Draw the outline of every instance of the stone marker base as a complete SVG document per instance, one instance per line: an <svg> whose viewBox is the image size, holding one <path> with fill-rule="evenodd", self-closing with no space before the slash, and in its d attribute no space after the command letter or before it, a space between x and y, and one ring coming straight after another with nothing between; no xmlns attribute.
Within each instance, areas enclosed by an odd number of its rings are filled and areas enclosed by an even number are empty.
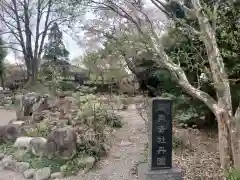
<svg viewBox="0 0 240 180"><path fill-rule="evenodd" d="M140 164L139 164L137 169L138 175L139 180L182 180L182 173L180 169L176 167L172 167L171 169L155 170L149 170L148 164L146 163L142 163Z"/></svg>

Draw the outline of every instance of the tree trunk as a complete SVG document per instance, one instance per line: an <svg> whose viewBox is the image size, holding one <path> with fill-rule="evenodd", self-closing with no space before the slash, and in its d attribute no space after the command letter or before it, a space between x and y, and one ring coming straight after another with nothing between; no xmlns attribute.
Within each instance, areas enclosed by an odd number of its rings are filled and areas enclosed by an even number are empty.
<svg viewBox="0 0 240 180"><path fill-rule="evenodd" d="M32 59L30 60L28 65L27 66L28 78L28 82L26 86L28 86L34 84L36 82L38 74L38 62L36 58L34 59Z"/></svg>
<svg viewBox="0 0 240 180"><path fill-rule="evenodd" d="M35 83L37 79L38 75L38 58L34 57L36 58L33 58L32 65L32 82Z"/></svg>
<svg viewBox="0 0 240 180"><path fill-rule="evenodd" d="M28 60L26 55L24 56L25 60L25 63L27 71L27 80L29 81L31 78L31 69L32 65L31 67L31 62L29 58Z"/></svg>
<svg viewBox="0 0 240 180"><path fill-rule="evenodd" d="M236 169L240 169L240 106L239 106L236 111L235 114L234 119L232 121L232 128L233 126L231 133L231 137L232 147L234 151L233 152L233 157L234 165Z"/></svg>
<svg viewBox="0 0 240 180"><path fill-rule="evenodd" d="M227 124L228 121L231 121L232 118L230 117L229 116L227 111L222 111L220 108L219 111L215 114L218 122L218 131L219 147L219 151L221 167L222 168L230 167L231 164L233 160L233 158L231 146L231 136L228 125Z"/></svg>
<svg viewBox="0 0 240 180"><path fill-rule="evenodd" d="M4 90L5 90L4 79L3 74L1 74L0 77L1 81L1 85Z"/></svg>

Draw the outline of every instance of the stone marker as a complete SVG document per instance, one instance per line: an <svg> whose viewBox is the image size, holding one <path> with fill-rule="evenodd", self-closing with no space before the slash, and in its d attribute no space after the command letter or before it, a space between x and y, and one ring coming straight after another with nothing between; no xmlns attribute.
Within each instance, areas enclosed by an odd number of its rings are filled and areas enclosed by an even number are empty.
<svg viewBox="0 0 240 180"><path fill-rule="evenodd" d="M138 174L139 180L181 180L182 178L181 170L179 168L172 166L172 102L167 99L153 98L150 102L149 108L149 112L148 116L149 120L148 134L149 138L148 161L148 163L143 163L138 166Z"/></svg>

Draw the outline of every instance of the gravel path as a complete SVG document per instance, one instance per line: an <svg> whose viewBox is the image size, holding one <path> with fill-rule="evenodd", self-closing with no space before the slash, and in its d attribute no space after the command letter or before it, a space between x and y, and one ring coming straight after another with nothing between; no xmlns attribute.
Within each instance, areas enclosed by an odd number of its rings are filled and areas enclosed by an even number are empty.
<svg viewBox="0 0 240 180"><path fill-rule="evenodd" d="M123 117L124 124L122 128L118 129L112 137L109 137L112 139L113 143L108 156L100 161L97 165L95 169L90 171L84 175L76 175L78 176L64 178L63 180L133 180L138 179L134 173L133 169L136 163L143 160L144 145L147 141L146 132L144 128L144 122L141 118L136 112L136 110L133 105L127 111L119 112ZM20 174L4 170L0 170L0 180L26 180ZM9 111L0 109L0 116L2 117L1 124L8 123L11 119L15 118L15 114L13 111Z"/></svg>

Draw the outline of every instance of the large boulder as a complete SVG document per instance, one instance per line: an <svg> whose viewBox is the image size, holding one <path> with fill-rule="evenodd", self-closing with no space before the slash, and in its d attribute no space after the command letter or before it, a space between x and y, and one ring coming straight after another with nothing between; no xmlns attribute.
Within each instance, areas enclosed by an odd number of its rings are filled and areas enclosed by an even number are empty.
<svg viewBox="0 0 240 180"><path fill-rule="evenodd" d="M29 146L30 142L33 138L34 137L21 136L23 137L18 137L15 142L13 146L18 148L21 149L29 149Z"/></svg>
<svg viewBox="0 0 240 180"><path fill-rule="evenodd" d="M7 155L9 156L5 156L1 162L2 166L3 164L4 169L13 170L14 170L15 166L16 168L16 162L17 162L14 158L13 160L13 156L11 155Z"/></svg>
<svg viewBox="0 0 240 180"><path fill-rule="evenodd" d="M44 154L47 140L45 138L41 137L31 137L23 136L18 138L17 139L13 146L18 148L19 149L25 149L29 151L35 155L38 156L42 157Z"/></svg>
<svg viewBox="0 0 240 180"><path fill-rule="evenodd" d="M41 169L39 169L37 170L34 175L34 180L48 180L49 179L51 175L51 171L50 167L45 167Z"/></svg>
<svg viewBox="0 0 240 180"><path fill-rule="evenodd" d="M45 138L41 137L34 137L34 138L30 140L30 145L29 143L30 150L34 155L42 157L43 156L45 151L46 145L47 140Z"/></svg>
<svg viewBox="0 0 240 180"><path fill-rule="evenodd" d="M59 119L64 118L69 112L71 108L72 103L72 99L71 101L70 99L65 97L63 93L63 96L61 93L58 98L56 100L55 105L59 112L60 112L59 117Z"/></svg>
<svg viewBox="0 0 240 180"><path fill-rule="evenodd" d="M8 141L14 141L20 136L21 132L21 126L13 124L6 124L8 125L0 126L0 143L6 143Z"/></svg>
<svg viewBox="0 0 240 180"><path fill-rule="evenodd" d="M51 157L55 155L58 155L64 158L71 158L76 152L76 142L77 144L76 132L74 128L67 126L68 127L58 128L53 130L48 136L45 151L45 155L48 155L46 156Z"/></svg>
<svg viewBox="0 0 240 180"><path fill-rule="evenodd" d="M45 95L42 96L34 92L31 93L27 93L21 96L19 110L17 110L17 119L19 119L19 120L27 116L32 116L34 112L35 113L38 113L49 108L48 105L48 97L49 96Z"/></svg>
<svg viewBox="0 0 240 180"><path fill-rule="evenodd" d="M23 174L24 178L29 179L33 178L34 175L37 170L35 169L29 169L25 171L24 172Z"/></svg>

